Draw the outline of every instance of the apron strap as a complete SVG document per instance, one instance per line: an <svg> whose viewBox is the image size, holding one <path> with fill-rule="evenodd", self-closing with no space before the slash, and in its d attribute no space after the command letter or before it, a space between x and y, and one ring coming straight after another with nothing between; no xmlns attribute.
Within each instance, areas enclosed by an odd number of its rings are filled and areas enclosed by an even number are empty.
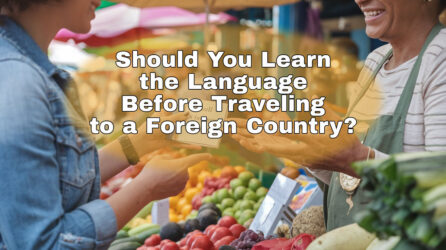
<svg viewBox="0 0 446 250"><path fill-rule="evenodd" d="M418 77L420 70L422 61L424 54L431 43L441 30L444 27L440 24L437 24L432 30L427 38L419 55L415 63L409 76L408 80L399 100L398 104L394 113L394 115L400 116L403 119L399 120L404 123L406 119L407 115L412 99L415 87L417 83Z"/></svg>

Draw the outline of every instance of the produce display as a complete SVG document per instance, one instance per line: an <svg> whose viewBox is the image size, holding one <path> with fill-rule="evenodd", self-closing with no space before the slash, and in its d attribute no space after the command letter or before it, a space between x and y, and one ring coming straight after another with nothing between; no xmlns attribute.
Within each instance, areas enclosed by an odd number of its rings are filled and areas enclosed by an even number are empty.
<svg viewBox="0 0 446 250"><path fill-rule="evenodd" d="M217 215L215 207L204 204L197 218L204 217L213 217L207 220L199 220L199 225L192 232L192 227L187 230L176 223L169 223L162 227L159 235L153 235L146 239L143 245L138 248L138 250L174 250L191 249L216 250L223 246L228 245L240 236L246 229L235 221L234 217L226 216L222 217L214 223L214 219Z"/></svg>
<svg viewBox="0 0 446 250"><path fill-rule="evenodd" d="M218 208L223 211L222 214L234 217L239 223L243 225L253 219L262 202L268 191L265 187L262 187L262 183L249 171L239 173L237 178L232 179L229 184L229 188L223 188L216 191L211 195L206 196L202 199L202 203L211 203L216 204Z"/></svg>
<svg viewBox="0 0 446 250"><path fill-rule="evenodd" d="M375 233L380 239L387 239L393 236L398 236L402 239L396 244L395 249L446 249L446 169L444 165L446 161L446 153L437 153L424 152L416 153L395 155L385 160L381 160L356 163L354 167L362 177L362 186L365 190L366 194L371 200L367 210L358 216L357 220L360 226L371 232Z"/></svg>

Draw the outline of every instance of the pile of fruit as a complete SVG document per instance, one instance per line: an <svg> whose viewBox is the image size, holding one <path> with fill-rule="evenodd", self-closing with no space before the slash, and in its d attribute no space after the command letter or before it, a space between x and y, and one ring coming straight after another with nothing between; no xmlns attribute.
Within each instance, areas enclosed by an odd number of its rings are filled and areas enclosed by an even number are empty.
<svg viewBox="0 0 446 250"><path fill-rule="evenodd" d="M213 172L212 174L207 161L203 161L189 168L189 180L185 188L181 193L176 196L169 198L169 204L170 208L169 213L169 220L173 222L177 222L181 221L186 220L191 213L193 209L192 204L192 199L197 195L202 192L204 188L205 180L213 176Z"/></svg>
<svg viewBox="0 0 446 250"><path fill-rule="evenodd" d="M260 180L256 179L252 173L248 171L244 171L239 174L238 177L231 180L228 188L223 188L216 191L211 195L207 196L202 199L202 204L211 203L216 204L218 208L222 211L222 214L234 217L240 224L244 224L254 218L255 215L268 191L264 186L263 188Z"/></svg>
<svg viewBox="0 0 446 250"><path fill-rule="evenodd" d="M139 246L138 250L177 250L190 249L217 250L222 246L231 244L235 240L246 230L242 225L238 224L234 217L226 216L219 218L220 211L214 204L203 204L200 208L196 219L190 219L183 223L168 223L161 228L159 235L153 235L146 239L143 246Z"/></svg>

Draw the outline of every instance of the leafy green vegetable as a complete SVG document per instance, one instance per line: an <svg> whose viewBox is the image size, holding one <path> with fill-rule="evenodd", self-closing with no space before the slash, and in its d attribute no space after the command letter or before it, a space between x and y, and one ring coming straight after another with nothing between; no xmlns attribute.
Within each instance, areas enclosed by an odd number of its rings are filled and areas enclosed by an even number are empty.
<svg viewBox="0 0 446 250"><path fill-rule="evenodd" d="M398 235L401 239L394 249L446 249L446 152L422 152L420 153L398 154L383 160L360 162L353 164L354 169L362 178L361 186L366 196L371 198L372 202L367 206L367 210L359 214L355 218L359 225L368 231L373 232L381 239L386 239Z"/></svg>

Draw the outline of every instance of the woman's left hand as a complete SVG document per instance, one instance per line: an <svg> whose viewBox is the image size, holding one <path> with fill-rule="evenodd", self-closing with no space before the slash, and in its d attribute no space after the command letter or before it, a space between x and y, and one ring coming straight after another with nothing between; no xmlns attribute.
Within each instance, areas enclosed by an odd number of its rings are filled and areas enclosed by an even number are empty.
<svg viewBox="0 0 446 250"><path fill-rule="evenodd" d="M337 138L333 139L329 137L330 131L323 135L301 134L284 135L282 134L274 134L274 135L263 133L255 135L249 133L246 129L246 120L240 119L236 119L238 126L238 134L231 136L244 147L251 151L261 153L267 152L276 156L290 159L299 164L307 167L311 169L321 169L342 172L356 177L356 174L350 166L353 162L367 159L369 152L369 148L361 143L357 137L352 134L348 134L346 129L342 130ZM327 109L327 114L323 119L333 121L340 120L341 118Z"/></svg>
<svg viewBox="0 0 446 250"><path fill-rule="evenodd" d="M146 134L146 123L145 123L139 127L138 134L129 136L131 141L140 157L144 155L165 147L172 147L185 148L195 150L200 150L201 148L200 146L181 143L175 141L170 139L168 135L162 133L160 129L156 129L152 134ZM186 120L188 115L187 113L177 113L172 115L166 116L160 116L160 124L164 121L173 121L171 122Z"/></svg>

